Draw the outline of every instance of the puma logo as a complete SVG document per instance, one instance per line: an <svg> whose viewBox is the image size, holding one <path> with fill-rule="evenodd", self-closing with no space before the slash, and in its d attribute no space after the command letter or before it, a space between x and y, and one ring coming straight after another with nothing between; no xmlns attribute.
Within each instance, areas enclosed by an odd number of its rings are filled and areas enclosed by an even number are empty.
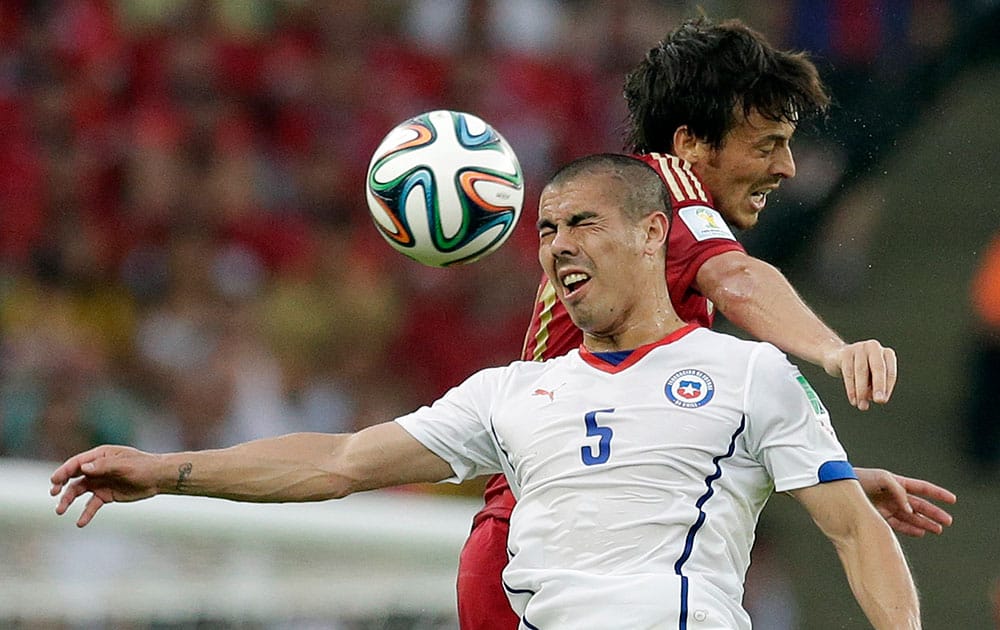
<svg viewBox="0 0 1000 630"><path fill-rule="evenodd" d="M566 384L564 383L552 390L549 390L540 388L533 391L532 396L546 396L552 403L554 400L554 396L557 390Z"/></svg>

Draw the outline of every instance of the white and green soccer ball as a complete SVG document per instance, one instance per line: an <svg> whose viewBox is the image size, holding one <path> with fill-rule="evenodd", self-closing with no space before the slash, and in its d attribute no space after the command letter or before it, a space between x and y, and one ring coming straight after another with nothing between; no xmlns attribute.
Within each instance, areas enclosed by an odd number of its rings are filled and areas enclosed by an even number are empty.
<svg viewBox="0 0 1000 630"><path fill-rule="evenodd" d="M442 267L473 262L496 250L511 236L519 218L524 200L524 179L517 157L505 139L488 123L471 114L447 110L438 110L425 113L402 122L390 131L373 154L366 177L367 204L376 227L390 245L403 254L425 265Z"/></svg>

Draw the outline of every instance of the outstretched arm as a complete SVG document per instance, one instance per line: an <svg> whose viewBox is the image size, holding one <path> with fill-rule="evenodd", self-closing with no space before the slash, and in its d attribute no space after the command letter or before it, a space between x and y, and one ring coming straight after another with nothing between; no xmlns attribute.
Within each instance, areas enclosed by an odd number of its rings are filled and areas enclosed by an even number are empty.
<svg viewBox="0 0 1000 630"><path fill-rule="evenodd" d="M806 305L779 270L765 262L738 251L730 251L711 258L702 265L697 274L697 288L733 323L757 338L772 343L784 351L822 367L831 375L842 377L849 401L860 410L868 409L871 401L882 403L887 402L896 383L897 369L895 352L874 340L847 344ZM949 514L928 500L955 503L955 494L930 482L903 477L883 470L857 468L856 472L866 493L881 514L897 532L918 538L927 532L940 533L952 520Z"/></svg>
<svg viewBox="0 0 1000 630"><path fill-rule="evenodd" d="M847 344L809 308L778 269L765 262L739 251L731 251L710 258L700 268L696 277L696 288L704 295L735 325L761 340L770 342L786 352L823 368L829 375L842 378L848 399L858 409L867 410L871 402L884 403L889 400L896 382L897 369L895 352L873 339Z"/></svg>
<svg viewBox="0 0 1000 630"><path fill-rule="evenodd" d="M919 605L915 587L898 541L864 496L859 485L852 480L841 480L792 491L792 495L802 503L818 526L835 546L855 597L875 629L912 630L921 628Z"/></svg>
<svg viewBox="0 0 1000 630"><path fill-rule="evenodd" d="M440 481L454 474L448 464L421 444L394 421L372 426L354 434L298 433L248 442L224 449L160 454L152 454L121 446L101 446L70 458L52 474L51 496L61 495L55 512L63 515L78 496L92 494L76 524L81 527L89 523L100 508L107 503L136 501L160 494L179 494L211 497L250 502L293 502L316 501L343 497L355 492L410 483Z"/></svg>

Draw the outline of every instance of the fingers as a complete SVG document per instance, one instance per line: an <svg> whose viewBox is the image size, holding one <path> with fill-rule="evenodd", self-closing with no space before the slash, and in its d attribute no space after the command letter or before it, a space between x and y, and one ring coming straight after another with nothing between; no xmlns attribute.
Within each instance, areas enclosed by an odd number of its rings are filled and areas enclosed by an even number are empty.
<svg viewBox="0 0 1000 630"><path fill-rule="evenodd" d="M918 507L914 506L913 512L909 513L895 513L892 517L887 520L893 527L896 531L910 536L921 537L926 533L941 534L944 529L944 524L928 516ZM948 520L950 525L950 517Z"/></svg>
<svg viewBox="0 0 1000 630"><path fill-rule="evenodd" d="M60 515L64 514L77 498L83 494L90 492L90 488L85 479L79 479L67 485L63 492L56 507L56 513Z"/></svg>
<svg viewBox="0 0 1000 630"><path fill-rule="evenodd" d="M867 401L859 400L858 394L855 385L855 375L853 369L843 371L843 377L846 395L850 404L864 412L868 407Z"/></svg>
<svg viewBox="0 0 1000 630"><path fill-rule="evenodd" d="M958 497L953 493L946 489L931 482L919 479L905 477L900 475L894 474L896 479L906 490L910 495L918 495L924 498L945 503L952 504L956 503Z"/></svg>
<svg viewBox="0 0 1000 630"><path fill-rule="evenodd" d="M91 497L86 504L81 514L76 523L77 527L84 527L91 521L98 511L106 502L96 493L91 496Z"/></svg>
<svg viewBox="0 0 1000 630"><path fill-rule="evenodd" d="M933 483L924 480L906 477L892 473L897 485L905 490L910 513L902 516L910 525L935 534L941 534L944 528L951 525L953 521L952 515L931 500L953 505L957 500L956 495L950 491Z"/></svg>
<svg viewBox="0 0 1000 630"><path fill-rule="evenodd" d="M878 512L897 533L919 538L928 533L941 534L946 526L950 526L953 520L951 515L929 499L939 500L948 503L954 503L956 498L953 493L935 484L921 480L904 477L881 469L868 469L859 467L855 469L859 481Z"/></svg>
<svg viewBox="0 0 1000 630"><path fill-rule="evenodd" d="M883 348L883 356L885 367L885 375L881 385L875 387L875 402L882 404L887 403L891 397L897 381L897 357L895 351L891 348Z"/></svg>
<svg viewBox="0 0 1000 630"><path fill-rule="evenodd" d="M869 379L867 358L861 359L861 343L855 343L844 346L841 356L841 373L845 388L845 392L851 405L863 411L867 410L869 406L868 398L865 394L864 389L867 385Z"/></svg>
<svg viewBox="0 0 1000 630"><path fill-rule="evenodd" d="M50 496L57 496L61 491L63 486L71 479L80 475L79 464L80 455L71 458L65 462L55 470L50 479L51 484L50 491Z"/></svg>
<svg viewBox="0 0 1000 630"><path fill-rule="evenodd" d="M88 493L93 493L77 523L80 528L86 525L93 517L96 511L106 502L97 495L92 477L101 475L105 467L102 459L107 447L98 447L72 457L57 468L50 478L51 485L50 490L50 496L60 496L55 510L57 515L64 515L79 496Z"/></svg>
<svg viewBox="0 0 1000 630"><path fill-rule="evenodd" d="M890 476L880 488L883 495L888 497L891 502L888 507L893 514L907 514L912 512L911 504L907 493L903 485Z"/></svg>
<svg viewBox="0 0 1000 630"><path fill-rule="evenodd" d="M871 365L874 357L870 357L863 345L860 349L860 353L853 357L853 370L844 372L853 374L854 382L854 393L858 408L863 411L869 408L871 397L871 387L870 378L873 373L878 370L878 365Z"/></svg>
<svg viewBox="0 0 1000 630"><path fill-rule="evenodd" d="M914 514L934 524L935 533L941 533L944 526L949 526L953 523L953 518L948 512L936 505L924 499L911 496L910 501Z"/></svg>
<svg viewBox="0 0 1000 630"><path fill-rule="evenodd" d="M886 520L893 530L900 534L915 538L921 538L925 536L928 531L920 527L901 520L894 517L889 517Z"/></svg>
<svg viewBox="0 0 1000 630"><path fill-rule="evenodd" d="M864 388L867 399L879 403L884 403L887 399L885 394L888 376L885 354L880 344L874 341L875 348L870 347L872 343L866 342L866 355L867 361L862 371L867 378L864 382Z"/></svg>
<svg viewBox="0 0 1000 630"><path fill-rule="evenodd" d="M950 526L954 520L949 513L925 499L910 495L907 502L908 510L902 510L898 504L892 508L884 506L877 509L894 530L901 534L913 537L923 537L926 533L941 534L946 526Z"/></svg>
<svg viewBox="0 0 1000 630"><path fill-rule="evenodd" d="M55 470L50 478L51 485L50 492L50 496L57 496L60 492L63 486L73 478L84 474L83 466L93 462L100 456L104 449L103 447L98 447L71 457L67 460Z"/></svg>
<svg viewBox="0 0 1000 630"><path fill-rule="evenodd" d="M84 527L93 519L98 510L106 504L112 502L112 494L106 489L93 488L87 478L82 478L74 481L67 486L63 492L56 509L58 515L64 515L79 496L90 493L90 497L87 501L76 523L77 527Z"/></svg>
<svg viewBox="0 0 1000 630"><path fill-rule="evenodd" d="M869 409L871 402L884 404L890 399L897 380L897 359L894 349L883 347L876 339L849 344L843 348L841 356L841 372L848 400L854 406L863 411Z"/></svg>

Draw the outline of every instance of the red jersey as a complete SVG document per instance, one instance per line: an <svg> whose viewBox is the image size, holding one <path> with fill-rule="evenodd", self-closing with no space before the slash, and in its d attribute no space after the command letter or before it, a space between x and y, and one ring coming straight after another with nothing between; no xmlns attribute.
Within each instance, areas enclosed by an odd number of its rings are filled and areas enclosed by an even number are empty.
<svg viewBox="0 0 1000 630"><path fill-rule="evenodd" d="M675 156L656 153L636 156L654 168L662 177L669 191L671 203L670 229L666 255L666 279L674 309L682 320L711 328L714 316L712 303L692 286L702 263L715 256L729 251L745 251L735 238L722 217L714 208L714 202L689 163ZM583 336L556 295L547 278L543 274L522 352L522 360L543 360L562 355L581 344ZM485 507L476 515L475 522L487 517L509 518L515 501L502 474L491 478L487 484L484 496Z"/></svg>

